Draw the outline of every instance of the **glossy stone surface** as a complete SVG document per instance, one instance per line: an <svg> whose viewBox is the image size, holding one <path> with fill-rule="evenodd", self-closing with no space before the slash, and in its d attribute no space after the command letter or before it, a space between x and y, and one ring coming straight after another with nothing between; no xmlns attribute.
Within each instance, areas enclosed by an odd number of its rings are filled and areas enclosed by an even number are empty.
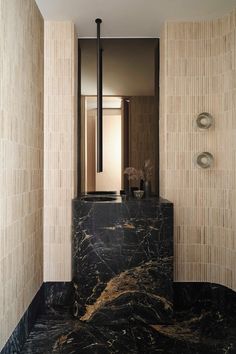
<svg viewBox="0 0 236 354"><path fill-rule="evenodd" d="M148 324L167 323L172 319L173 296L172 281L173 275L173 204L167 201L154 198L140 200L132 199L126 201L102 203L89 202L79 199L73 200L73 244L72 248L73 260L74 306L76 316L82 321L90 322L95 325L109 324L115 325L128 323L133 320L138 319Z"/></svg>
<svg viewBox="0 0 236 354"><path fill-rule="evenodd" d="M42 286L35 296L33 300L16 327L3 349L1 350L1 354L15 354L20 352L24 345L28 337L30 332L32 329L37 317L38 317L39 313L42 313L44 305L44 289L42 284ZM1 327L0 330L1 332Z"/></svg>
<svg viewBox="0 0 236 354"><path fill-rule="evenodd" d="M44 303L46 307L61 306L69 306L71 305L72 293L72 286L71 282L47 282L43 284L44 292Z"/></svg>
<svg viewBox="0 0 236 354"><path fill-rule="evenodd" d="M236 354L236 293L217 285L193 283L187 284L181 283L174 286L174 316L170 324L150 325L136 319L124 324L114 325L107 324L106 326L78 320L71 315L68 308L49 308L38 320L21 354L47 354L51 353L70 354L74 353L81 354L107 354L123 353L136 354L150 354L154 353L173 354Z"/></svg>
<svg viewBox="0 0 236 354"><path fill-rule="evenodd" d="M164 201L160 203L153 199L139 202L132 200L121 203L89 203L76 200L73 203L73 279L74 292L70 293L68 284L49 284L45 293L46 306L45 311L38 319L21 354L47 354L51 353L64 354L116 354L152 354L156 353L171 354L236 354L236 293L228 289L214 284L192 283L175 283L173 292L172 273L172 242L173 213L172 204ZM72 306L54 306L58 303ZM73 310L77 312L75 318L72 314Z"/></svg>

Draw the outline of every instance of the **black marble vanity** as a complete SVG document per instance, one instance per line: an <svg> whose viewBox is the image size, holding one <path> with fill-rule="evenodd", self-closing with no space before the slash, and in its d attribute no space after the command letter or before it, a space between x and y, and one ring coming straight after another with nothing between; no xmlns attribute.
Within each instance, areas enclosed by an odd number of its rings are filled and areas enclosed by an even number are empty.
<svg viewBox="0 0 236 354"><path fill-rule="evenodd" d="M73 260L74 308L74 314L82 321L91 322L98 325L128 323L132 320L138 320L148 324L169 323L172 318L173 300L173 205L166 200L154 198L137 200L133 198L125 199L113 196L103 198L91 196L73 200L73 244L72 248Z"/></svg>
<svg viewBox="0 0 236 354"><path fill-rule="evenodd" d="M22 354L138 354L236 354L236 293L219 285L203 283L172 283L172 265L173 205L165 200L153 198L139 201L134 199L124 200L114 197L108 201L104 196L99 201L88 197L73 200L73 284L59 283L49 283L44 285L45 309L38 319L23 349ZM13 349L3 353L10 354L17 353Z"/></svg>

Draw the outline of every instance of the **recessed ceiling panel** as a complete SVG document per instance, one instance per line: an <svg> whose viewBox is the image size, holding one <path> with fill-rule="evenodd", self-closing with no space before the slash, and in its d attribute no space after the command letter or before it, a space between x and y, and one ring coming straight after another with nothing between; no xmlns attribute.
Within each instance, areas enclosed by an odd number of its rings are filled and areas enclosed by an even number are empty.
<svg viewBox="0 0 236 354"><path fill-rule="evenodd" d="M183 20L202 20L219 17L227 13L236 7L236 0L36 0L40 10L46 20L69 20L75 23L79 37L96 37L96 27L94 21L97 17L103 18L102 31L102 36L109 37L135 37L139 38L144 37L160 37L160 29L165 20L172 20L176 21Z"/></svg>

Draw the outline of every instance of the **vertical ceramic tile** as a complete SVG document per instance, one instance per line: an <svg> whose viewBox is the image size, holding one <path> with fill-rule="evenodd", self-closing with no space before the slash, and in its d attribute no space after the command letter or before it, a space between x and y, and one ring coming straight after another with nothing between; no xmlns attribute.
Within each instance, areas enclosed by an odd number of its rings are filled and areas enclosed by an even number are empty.
<svg viewBox="0 0 236 354"><path fill-rule="evenodd" d="M235 225L234 221L235 205L235 170L235 121L235 86L233 82L236 74L234 65L235 61L236 35L235 10L230 15L218 20L202 22L166 23L161 34L161 116L160 123L161 145L161 194L175 203L175 281L206 281L219 283L236 290L236 277L235 236ZM208 151L212 153L215 159L214 166L209 170L202 170L196 167L193 162L194 155L202 151ZM199 131L194 126L194 120L198 114L205 111L211 113L215 120L214 126L207 131Z"/></svg>
<svg viewBox="0 0 236 354"><path fill-rule="evenodd" d="M1 79L0 90L0 285L0 351L16 326L42 284L43 278L43 49L43 41L44 33L42 16L33 0L0 0L0 75Z"/></svg>
<svg viewBox="0 0 236 354"><path fill-rule="evenodd" d="M76 76L77 64L77 39L74 24L70 22L57 22L45 21L45 60L44 65L45 69L44 96L45 105L44 110L44 123L45 127L44 136L44 281L71 281L71 202L76 193L75 189L76 183L75 164L76 138L76 122L77 118L76 111L76 103L77 99L76 88L77 74Z"/></svg>

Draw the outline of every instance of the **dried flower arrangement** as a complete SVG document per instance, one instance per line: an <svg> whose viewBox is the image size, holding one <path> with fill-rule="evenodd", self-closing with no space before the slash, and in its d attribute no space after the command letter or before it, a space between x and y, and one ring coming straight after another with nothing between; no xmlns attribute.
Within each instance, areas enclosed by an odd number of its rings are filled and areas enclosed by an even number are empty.
<svg viewBox="0 0 236 354"><path fill-rule="evenodd" d="M146 160L145 161L142 169L137 169L133 167L127 167L124 172L128 177L128 180L131 181L138 181L142 180L146 181L150 181L151 177L152 177L153 167L150 159Z"/></svg>
<svg viewBox="0 0 236 354"><path fill-rule="evenodd" d="M124 175L125 173L128 177L128 180L131 181L137 181L143 179L143 172L140 168L139 170L133 167L127 167L124 172Z"/></svg>

